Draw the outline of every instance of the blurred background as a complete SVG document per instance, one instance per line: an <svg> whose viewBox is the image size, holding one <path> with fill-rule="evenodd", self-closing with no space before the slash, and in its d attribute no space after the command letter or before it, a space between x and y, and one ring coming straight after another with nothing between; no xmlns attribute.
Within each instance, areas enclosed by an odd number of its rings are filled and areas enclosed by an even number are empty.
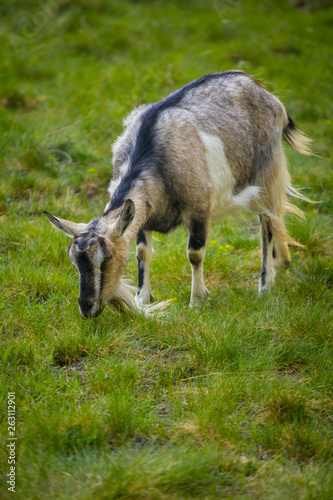
<svg viewBox="0 0 333 500"><path fill-rule="evenodd" d="M267 88L280 98L301 129L315 139L314 148L324 159L330 156L332 132L332 82L333 8L330 0L265 0L261 2L237 0L184 1L48 0L43 1L1 0L0 154L1 160L0 214L19 209L32 214L40 213L46 196L49 208L81 215L89 208L89 212L99 210L106 201L105 187L110 176L110 146L122 129L122 120L132 108L142 103L158 100L189 81L206 73L234 69L244 70L264 82ZM300 155L292 151L288 154L297 161L292 172L299 184L309 185L323 195L325 203L329 203L329 196L325 194L329 163L315 160L304 171Z"/></svg>

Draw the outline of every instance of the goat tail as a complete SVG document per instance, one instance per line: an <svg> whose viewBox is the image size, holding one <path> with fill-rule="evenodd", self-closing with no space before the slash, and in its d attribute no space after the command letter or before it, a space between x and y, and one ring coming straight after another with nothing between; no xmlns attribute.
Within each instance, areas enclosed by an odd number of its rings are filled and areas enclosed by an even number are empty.
<svg viewBox="0 0 333 500"><path fill-rule="evenodd" d="M312 139L307 136L299 130L297 128L295 123L291 117L288 113L286 113L288 121L286 126L283 131L283 137L290 146L300 153L306 155L313 155L310 146Z"/></svg>

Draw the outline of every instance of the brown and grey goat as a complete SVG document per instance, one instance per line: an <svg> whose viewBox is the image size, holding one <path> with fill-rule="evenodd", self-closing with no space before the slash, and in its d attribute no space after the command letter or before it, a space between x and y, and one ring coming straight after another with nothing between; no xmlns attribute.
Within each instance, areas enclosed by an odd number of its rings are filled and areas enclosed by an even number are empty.
<svg viewBox="0 0 333 500"><path fill-rule="evenodd" d="M192 268L192 284L190 305L198 306L209 295L204 283L203 262L210 221L244 208L259 216L261 223L262 260L259 293L272 285L277 265L288 268L291 263L287 243L296 243L286 232L283 212L301 213L288 200L289 196L306 199L292 187L281 142L282 137L296 150L304 154L310 154L308 138L299 131L279 100L263 88L255 79L240 71L227 71L222 73L206 75L177 90L159 102L138 107L124 120L125 130L113 145L113 176L109 187L110 199L102 215L87 224L77 224L45 213L51 223L73 238L68 253L80 274L79 306L82 316L96 317L107 303L118 304L125 308L141 308L152 301L149 272L152 249L152 231L167 233L181 224L189 229L187 256ZM137 244L138 274L138 287L135 303L129 286L121 277L125 269L130 244L136 238Z"/></svg>

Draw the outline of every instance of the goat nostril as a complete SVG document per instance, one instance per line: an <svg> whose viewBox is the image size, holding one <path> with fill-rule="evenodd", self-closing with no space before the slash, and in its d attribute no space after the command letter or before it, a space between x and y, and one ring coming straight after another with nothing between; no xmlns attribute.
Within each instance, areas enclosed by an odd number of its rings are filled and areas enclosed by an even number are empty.
<svg viewBox="0 0 333 500"><path fill-rule="evenodd" d="M94 302L91 300L84 300L79 298L78 301L80 310L82 315L85 316L89 315L94 306Z"/></svg>

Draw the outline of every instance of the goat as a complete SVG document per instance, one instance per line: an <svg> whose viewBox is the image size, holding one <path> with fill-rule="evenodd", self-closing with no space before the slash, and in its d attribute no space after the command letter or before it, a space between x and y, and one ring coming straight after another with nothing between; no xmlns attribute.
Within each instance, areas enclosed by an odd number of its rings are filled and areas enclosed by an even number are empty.
<svg viewBox="0 0 333 500"><path fill-rule="evenodd" d="M260 216L262 259L259 292L263 292L274 283L275 269L279 264L286 269L291 265L288 244L298 244L287 233L284 221L284 211L301 214L300 210L288 201L288 195L310 201L292 186L281 142L282 137L300 153L310 155L309 138L300 132L280 101L261 86L260 82L240 71L233 70L220 73L209 74L187 84L159 102L140 106L132 111L124 121L125 129L113 146L113 173L109 188L110 199L102 215L87 224L78 224L44 213L52 224L73 238L67 253L80 273L79 308L83 316L96 317L108 302L129 309L141 308L153 301L149 277L149 267L152 250L152 231L167 233L181 224L189 229L187 256L192 269L192 281L190 306L200 306L209 293L204 284L203 263L210 221L243 208ZM135 301L127 283L121 277L126 267L129 245L137 238L138 286Z"/></svg>

